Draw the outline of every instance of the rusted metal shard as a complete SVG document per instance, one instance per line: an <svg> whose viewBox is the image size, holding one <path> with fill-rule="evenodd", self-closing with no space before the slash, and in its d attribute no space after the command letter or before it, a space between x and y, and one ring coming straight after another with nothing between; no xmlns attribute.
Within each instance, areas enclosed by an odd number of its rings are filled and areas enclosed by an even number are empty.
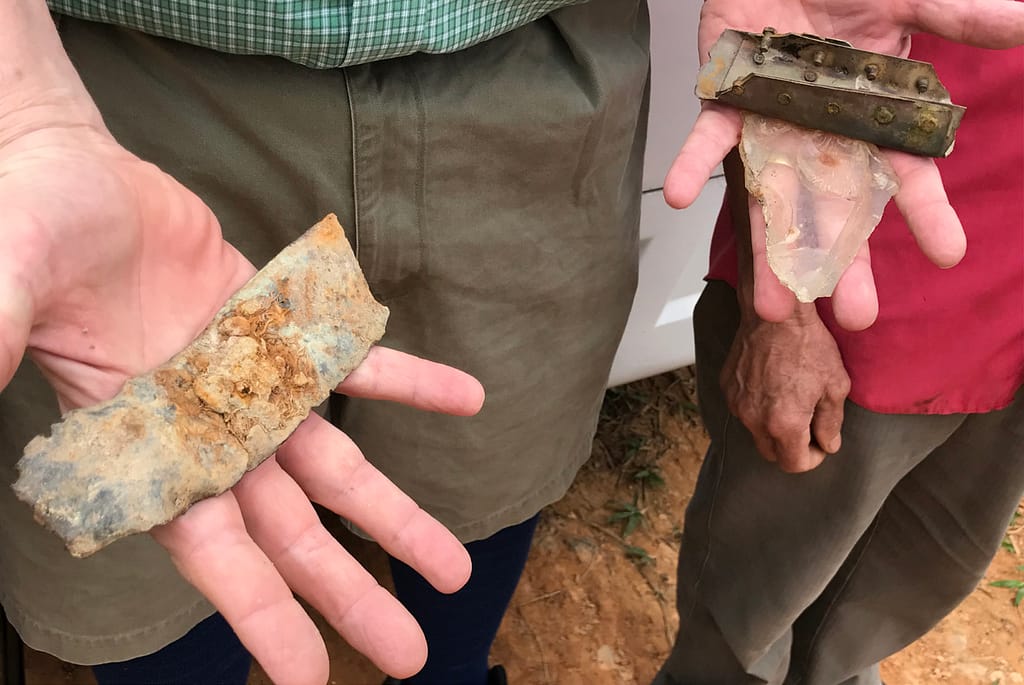
<svg viewBox="0 0 1024 685"><path fill-rule="evenodd" d="M383 334L389 310L373 298L338 220L331 214L286 248L227 302L197 339L168 362L147 374L130 379L115 398L97 405L69 412L48 437L38 436L29 443L18 465L20 475L14 486L17 496L33 507L36 519L61 536L72 555L86 557L118 538L170 521L197 501L227 491L249 470L263 462L364 358Z"/></svg>
<svg viewBox="0 0 1024 685"><path fill-rule="evenodd" d="M696 95L703 100L717 100L735 107L802 126L924 156L941 157L950 154L965 108L954 104L930 63L860 50L843 41L806 34L779 34L767 26L761 34L726 29L712 48L708 60L699 73Z"/></svg>

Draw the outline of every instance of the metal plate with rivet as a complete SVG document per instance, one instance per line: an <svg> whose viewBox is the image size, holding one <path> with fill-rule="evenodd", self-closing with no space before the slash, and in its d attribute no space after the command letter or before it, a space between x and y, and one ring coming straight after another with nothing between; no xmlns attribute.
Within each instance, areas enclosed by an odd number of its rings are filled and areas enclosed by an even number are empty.
<svg viewBox="0 0 1024 685"><path fill-rule="evenodd" d="M727 29L713 46L709 59L698 75L696 94L701 99L712 100L804 126L871 142L877 145L926 156L943 157L950 153L965 108L952 103L948 91L942 86L931 64L857 49L846 42L804 34L779 34L769 26L760 34Z"/></svg>

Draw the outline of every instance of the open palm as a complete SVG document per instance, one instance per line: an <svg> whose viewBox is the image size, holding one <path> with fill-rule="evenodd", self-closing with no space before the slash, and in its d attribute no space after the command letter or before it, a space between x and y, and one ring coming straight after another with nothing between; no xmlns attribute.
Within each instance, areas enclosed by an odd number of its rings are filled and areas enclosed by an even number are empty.
<svg viewBox="0 0 1024 685"><path fill-rule="evenodd" d="M113 397L128 377L158 366L190 342L232 293L256 271L253 266L223 239L214 214L193 194L157 168L129 154L110 137L96 115L74 125L25 128L0 140L0 229L6 247L0 254L0 390L7 384L26 351L51 382L65 410ZM292 592L307 598L351 643L389 673L404 678L420 668L427 652L422 634L412 617L321 528L310 500L317 501L352 519L396 556L411 564L442 591L455 591L469 576L469 558L456 539L364 460L354 443L320 418L311 415L268 462L246 475L233 490L195 505L187 513L152 533L169 551L179 570L220 610L276 683L326 683L329 666L323 640ZM377 347L340 388L349 394L403 402L426 409L466 415L478 411L484 395L477 381L459 371Z"/></svg>
<svg viewBox="0 0 1024 685"><path fill-rule="evenodd" d="M861 49L903 56L909 53L911 34L926 31L954 41L987 48L1005 48L1024 44L1024 3L1007 0L767 0L755 3L744 0L705 0L702 9L697 41L702 65L711 47L725 28L759 32L767 25L782 33L807 33L845 40ZM895 200L924 254L938 266L949 267L961 260L967 246L962 227L947 199L938 170L932 160L894 151L885 151L902 184ZM665 196L670 205L683 209L693 202L715 168L738 142L742 120L737 110L707 101L665 181ZM837 285L832 304L838 322L846 328L859 329L869 326L877 316L877 297L871 272L869 251L866 244ZM755 307L765 320L781 321L791 314L796 299L770 272L765 255L764 220L760 211L751 211L750 219L754 257Z"/></svg>

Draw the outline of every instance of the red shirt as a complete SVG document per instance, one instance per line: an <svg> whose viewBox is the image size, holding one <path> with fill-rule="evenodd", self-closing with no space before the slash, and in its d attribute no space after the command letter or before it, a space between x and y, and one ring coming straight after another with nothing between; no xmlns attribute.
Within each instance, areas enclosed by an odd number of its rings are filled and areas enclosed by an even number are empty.
<svg viewBox="0 0 1024 685"><path fill-rule="evenodd" d="M963 223L968 242L967 254L958 266L946 271L933 266L921 253L892 202L869 241L880 306L877 322L864 332L846 332L835 323L828 300L818 300L818 311L835 338L852 381L850 399L863 407L881 413L939 414L990 411L1007 406L1024 383L1024 47L998 52L967 47L930 36L914 36L911 58L932 62L955 103L968 107L951 156L937 161L950 201ZM721 213L712 243L709 277L736 283L737 271L735 245L727 211Z"/></svg>

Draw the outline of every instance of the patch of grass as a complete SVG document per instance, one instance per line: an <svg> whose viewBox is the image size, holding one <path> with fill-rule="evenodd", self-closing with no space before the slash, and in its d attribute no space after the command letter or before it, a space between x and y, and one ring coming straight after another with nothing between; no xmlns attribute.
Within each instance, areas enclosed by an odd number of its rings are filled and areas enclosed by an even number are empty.
<svg viewBox="0 0 1024 685"><path fill-rule="evenodd" d="M665 485L665 481L660 469L656 464L639 465L633 475L633 481L638 485L639 489L638 497L642 501L645 497L649 489L660 487Z"/></svg>
<svg viewBox="0 0 1024 685"><path fill-rule="evenodd" d="M652 564L655 560L643 547L626 545L623 549L628 559L641 566Z"/></svg>
<svg viewBox="0 0 1024 685"><path fill-rule="evenodd" d="M609 523L622 523L621 537L625 538L635 531L644 520L645 516L645 512L639 507L637 502L615 505L615 510L609 519Z"/></svg>
<svg viewBox="0 0 1024 685"><path fill-rule="evenodd" d="M989 583L990 586L1014 590L1012 602L1015 607L1019 607L1024 600L1024 579L1000 579ZM1016 567L1018 572L1024 572L1024 565L1020 565Z"/></svg>
<svg viewBox="0 0 1024 685"><path fill-rule="evenodd" d="M667 419L680 417L694 426L700 425L697 409L696 382L693 367L688 367L608 389L605 394L595 440L592 467L603 468L627 473L634 459L641 459L646 463L654 463L672 446L663 429L663 424Z"/></svg>

